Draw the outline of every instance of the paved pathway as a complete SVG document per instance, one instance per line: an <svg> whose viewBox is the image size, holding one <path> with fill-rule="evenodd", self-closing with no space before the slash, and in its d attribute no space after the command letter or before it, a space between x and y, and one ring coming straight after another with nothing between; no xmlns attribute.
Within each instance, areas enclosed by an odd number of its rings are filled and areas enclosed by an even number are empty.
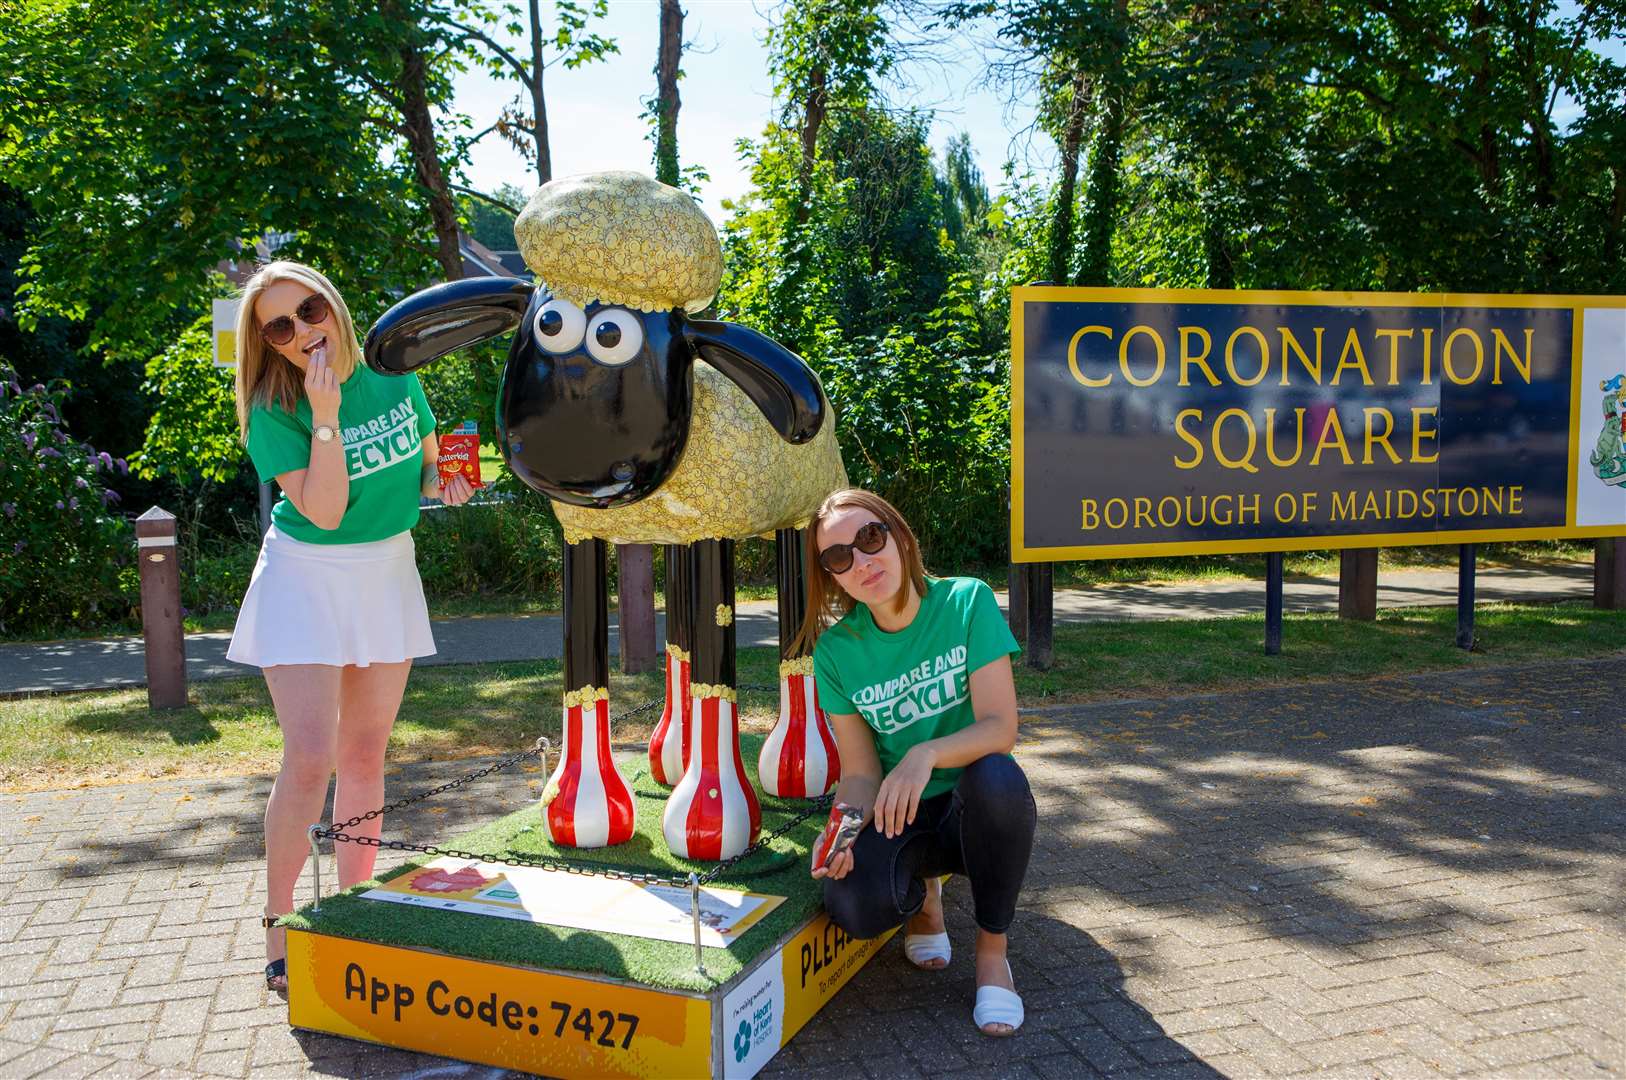
<svg viewBox="0 0 1626 1080"><path fill-rule="evenodd" d="M145 685L144 652L140 637L0 646L0 697L31 693ZM1253 580L1171 585L1114 585L1097 588L1057 590L1054 615L1061 622L1215 617L1263 610L1264 584ZM562 623L558 615L440 619L433 631L441 652L419 664L439 664L559 658L562 647ZM1484 567L1477 576L1476 595L1480 601L1589 598L1593 592L1591 562L1533 567ZM1383 573L1378 583L1380 607L1455 604L1457 581L1456 571L1412 570ZM187 637L187 677L192 680L254 674L254 670L225 660L230 633L207 633ZM1285 611L1329 611L1337 609L1337 578L1292 579L1284 584ZM737 624L739 646L778 644L776 605L771 601L740 603ZM659 616L656 634L664 642L664 616ZM612 618L611 649L616 647L616 624Z"/></svg>
<svg viewBox="0 0 1626 1080"><path fill-rule="evenodd" d="M1013 1040L985 1040L970 1025L972 922L963 881L947 891L956 958L946 973L917 972L890 944L770 1066L770 1076L1246 1077L1626 1077L1626 906L1626 771L1617 658L1167 699L1051 707L1028 716L1019 750L1041 810L1040 836L1012 939L1014 975L1025 996L1029 1022ZM266 780L226 778L0 796L0 1076L334 1076L497 1077L491 1070L289 1030L284 1005L261 988L259 848ZM523 786L500 776L478 781L466 795L408 809L386 829L439 838L513 810L529 798ZM405 768L390 780L394 792L431 786L471 765Z"/></svg>

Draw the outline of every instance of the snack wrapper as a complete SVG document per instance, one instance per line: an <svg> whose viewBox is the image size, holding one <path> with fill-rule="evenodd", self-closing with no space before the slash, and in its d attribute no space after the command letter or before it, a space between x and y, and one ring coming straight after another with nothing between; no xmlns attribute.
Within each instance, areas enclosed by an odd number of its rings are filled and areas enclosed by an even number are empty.
<svg viewBox="0 0 1626 1080"><path fill-rule="evenodd" d="M444 488L454 476L462 475L475 490L483 487L480 476L479 453L479 439L476 422L468 419L452 431L440 438L438 466L440 487Z"/></svg>
<svg viewBox="0 0 1626 1080"><path fill-rule="evenodd" d="M861 809L844 803L836 803L832 808L827 824L812 847L811 868L817 870L828 865L835 855L851 847L856 840L863 827L865 814Z"/></svg>

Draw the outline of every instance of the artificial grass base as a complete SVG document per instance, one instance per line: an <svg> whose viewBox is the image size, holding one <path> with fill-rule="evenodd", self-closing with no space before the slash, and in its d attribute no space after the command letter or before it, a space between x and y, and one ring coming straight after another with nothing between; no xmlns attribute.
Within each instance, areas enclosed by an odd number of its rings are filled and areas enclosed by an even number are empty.
<svg viewBox="0 0 1626 1080"><path fill-rule="evenodd" d="M707 884L787 898L728 947L704 949L706 977L695 973L693 945L362 899L361 892L423 866L431 857L416 859L383 876L321 901L319 913L306 906L288 917L287 925L319 933L403 947L432 949L461 957L561 971L582 972L666 989L707 991L730 979L813 915L822 904L821 886L808 873L811 847L826 817L816 812L783 836L736 864ZM681 877L710 870L714 864L680 859L669 852L660 825L667 792L652 780L646 767L630 770L622 760L637 803L637 827L633 838L625 844L590 850L557 847L547 839L536 804L465 835L434 845L500 857L560 859L580 866L656 872ZM809 801L767 798L758 787L764 836L809 810ZM742 753L751 782L756 783L755 764L763 736L742 734Z"/></svg>

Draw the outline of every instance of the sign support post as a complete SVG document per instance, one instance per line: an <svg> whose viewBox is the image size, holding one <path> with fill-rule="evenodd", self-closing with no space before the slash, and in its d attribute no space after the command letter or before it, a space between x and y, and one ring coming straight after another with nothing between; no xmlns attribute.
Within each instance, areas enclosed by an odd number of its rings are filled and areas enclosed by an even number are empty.
<svg viewBox="0 0 1626 1080"><path fill-rule="evenodd" d="M1265 634L1265 654L1271 656L1279 655L1281 651L1283 615L1283 553L1271 552L1266 555L1267 575Z"/></svg>
<svg viewBox="0 0 1626 1080"><path fill-rule="evenodd" d="M1359 621L1372 621L1376 619L1378 548L1344 549L1340 554L1339 607L1339 619Z"/></svg>
<svg viewBox="0 0 1626 1080"><path fill-rule="evenodd" d="M1028 567L1027 598L1028 630L1026 643L1028 666L1038 670L1047 670L1053 665L1053 564L1047 562L1032 564Z"/></svg>
<svg viewBox="0 0 1626 1080"><path fill-rule="evenodd" d="M1472 651L1474 643L1474 620L1476 553L1476 544L1462 544L1459 549L1459 569L1456 646Z"/></svg>
<svg viewBox="0 0 1626 1080"><path fill-rule="evenodd" d="M1610 610L1626 609L1626 537L1596 539L1594 562L1594 608Z"/></svg>

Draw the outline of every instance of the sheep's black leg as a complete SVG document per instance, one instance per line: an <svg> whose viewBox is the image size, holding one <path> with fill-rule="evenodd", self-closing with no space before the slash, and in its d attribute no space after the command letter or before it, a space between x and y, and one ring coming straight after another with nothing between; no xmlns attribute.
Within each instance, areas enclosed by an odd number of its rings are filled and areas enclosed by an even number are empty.
<svg viewBox="0 0 1626 1080"><path fill-rule="evenodd" d="M798 632L806 611L805 560L805 529L786 528L776 532L777 576L777 593L780 651L782 661L792 659L791 646Z"/></svg>
<svg viewBox="0 0 1626 1080"><path fill-rule="evenodd" d="M657 782L669 787L676 784L688 762L692 727L690 685L693 610L690 601L692 589L692 558L688 545L669 544L665 548L665 607L666 611L665 700L663 712L649 743L650 775Z"/></svg>
<svg viewBox="0 0 1626 1080"><path fill-rule="evenodd" d="M549 838L560 845L589 848L621 843L631 838L634 827L634 806L630 790L618 771L609 748L607 550L603 540L592 539L567 546L564 564L564 716L558 763L543 794L543 817Z"/></svg>
<svg viewBox="0 0 1626 1080"><path fill-rule="evenodd" d="M591 539L566 546L563 572L564 612L564 685L567 692L587 687L607 687L609 671L608 646L607 548L603 540Z"/></svg>
<svg viewBox="0 0 1626 1080"><path fill-rule="evenodd" d="M839 779L839 753L825 714L818 707L811 657L792 648L806 610L805 559L806 529L782 529L777 532L779 634L781 657L779 674L780 706L779 720L764 742L759 757L759 779L765 792L785 799L818 796L832 789Z"/></svg>
<svg viewBox="0 0 1626 1080"><path fill-rule="evenodd" d="M693 642L693 678L696 683L709 684L733 689L736 677L734 610L734 544L732 540L700 540L692 545L693 603L691 610Z"/></svg>
<svg viewBox="0 0 1626 1080"><path fill-rule="evenodd" d="M761 819L759 803L746 775L740 751L737 712L734 611L733 548L732 540L700 540L693 545L692 721L694 733L688 765L668 801L663 818L663 830L671 851L682 857L707 860L727 859L744 850L758 835Z"/></svg>

